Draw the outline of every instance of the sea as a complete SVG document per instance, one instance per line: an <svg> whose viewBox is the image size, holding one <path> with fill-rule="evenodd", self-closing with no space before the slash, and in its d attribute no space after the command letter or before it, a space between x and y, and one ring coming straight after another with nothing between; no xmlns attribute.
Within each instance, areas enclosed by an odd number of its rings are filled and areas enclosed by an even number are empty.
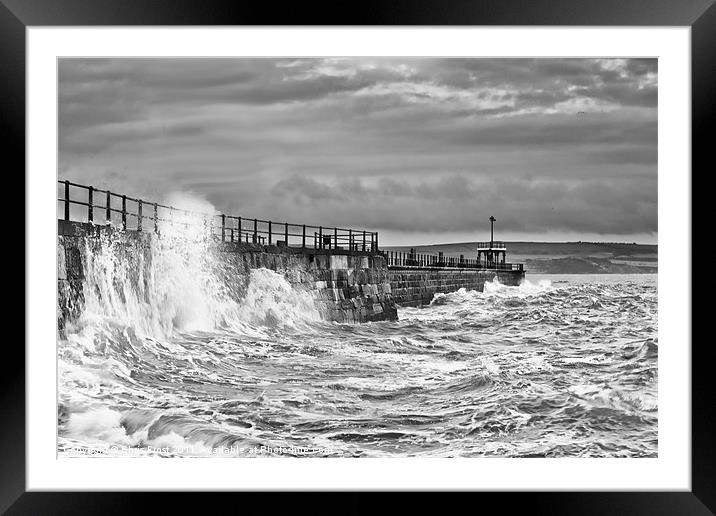
<svg viewBox="0 0 716 516"><path fill-rule="evenodd" d="M259 457L656 457L658 452L658 346L657 275L527 275L519 288L489 281L482 292L466 290L436 294L428 306L398 309L399 321L349 324L324 320L310 293L295 290L280 273L265 269L252 270L239 291L227 287L226 271L218 275L211 245L205 241L187 246L166 235L152 242L151 263L137 264L125 260L119 239L87 243L82 258L85 271L83 311L58 337L57 453L59 457L96 456L255 458Z"/></svg>

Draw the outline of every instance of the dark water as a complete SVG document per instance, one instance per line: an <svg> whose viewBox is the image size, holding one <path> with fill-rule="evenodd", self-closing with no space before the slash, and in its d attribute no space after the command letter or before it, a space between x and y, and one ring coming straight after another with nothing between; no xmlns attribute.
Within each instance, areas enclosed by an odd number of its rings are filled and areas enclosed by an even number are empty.
<svg viewBox="0 0 716 516"><path fill-rule="evenodd" d="M155 249L156 271L142 282L142 293L122 282L124 272L112 258L110 245L105 254L87 258L86 313L58 344L59 369L58 450L62 457L89 454L183 456L309 456L364 457L440 456L581 457L640 457L657 455L657 291L655 275L531 276L521 288L488 283L484 293L461 291L436 297L429 307L399 310L400 321L352 325L321 321L306 293L293 292L281 275L265 270L254 271L245 299L236 301L218 291L200 261L180 259L167 249Z"/></svg>

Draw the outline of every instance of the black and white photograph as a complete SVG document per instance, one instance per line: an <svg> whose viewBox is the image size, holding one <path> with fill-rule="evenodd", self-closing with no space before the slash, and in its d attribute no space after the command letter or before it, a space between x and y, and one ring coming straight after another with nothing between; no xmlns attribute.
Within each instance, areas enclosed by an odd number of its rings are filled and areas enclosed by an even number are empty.
<svg viewBox="0 0 716 516"><path fill-rule="evenodd" d="M657 155L659 60L653 57L556 58L373 57L67 57L57 59L57 457L379 458L659 458L658 220Z"/></svg>

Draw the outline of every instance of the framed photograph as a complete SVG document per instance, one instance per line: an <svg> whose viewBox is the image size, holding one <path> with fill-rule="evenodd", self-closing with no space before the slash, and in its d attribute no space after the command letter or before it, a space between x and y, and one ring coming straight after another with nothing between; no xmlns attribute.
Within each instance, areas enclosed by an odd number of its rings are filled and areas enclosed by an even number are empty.
<svg viewBox="0 0 716 516"><path fill-rule="evenodd" d="M9 514L125 512L138 502L136 491L470 491L485 497L519 497L535 513L711 514L715 509L711 348L693 337L692 293L692 170L704 168L714 110L716 9L711 2L508 2L366 5L353 15L307 6L299 14L225 2L1 1L3 75L2 115L7 152L26 173L26 350L11 350L2 390L6 410L0 507Z"/></svg>

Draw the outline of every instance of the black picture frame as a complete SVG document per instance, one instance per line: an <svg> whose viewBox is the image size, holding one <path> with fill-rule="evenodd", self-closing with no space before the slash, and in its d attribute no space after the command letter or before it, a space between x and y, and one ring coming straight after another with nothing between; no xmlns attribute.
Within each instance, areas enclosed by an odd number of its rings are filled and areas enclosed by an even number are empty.
<svg viewBox="0 0 716 516"><path fill-rule="evenodd" d="M697 196L708 194L706 189L693 188L696 178L701 185L708 173L716 103L716 8L713 0L521 0L361 1L350 6L339 2L326 5L319 2L287 4L284 8L265 2L189 0L0 0L0 132L8 174L25 169L25 30L31 26L138 25L445 25L691 26L692 116L692 201L692 235L709 234L702 230L706 216L697 212ZM555 514L712 514L716 512L716 410L713 398L712 370L715 364L713 346L709 339L698 339L692 325L692 488L690 492L584 492L476 493L480 503L495 502L503 509ZM148 507L148 496L162 496L162 511L200 507L204 514L233 494L206 494L198 499L185 494L25 492L25 352L13 338L3 349L3 372L0 376L0 408L3 417L0 426L0 511L10 514L71 514L94 513L117 514ZM708 321L708 303L699 303L692 285L692 322ZM355 492L340 507L363 511L370 510ZM243 505L266 502L266 494L241 494ZM695 269L698 258L691 249L691 262L701 282L709 283L708 270ZM422 505L423 497L416 492L411 499ZM452 500L450 506L456 511L462 500ZM25 276L33 274L25 265ZM301 504L300 496L292 505Z"/></svg>

